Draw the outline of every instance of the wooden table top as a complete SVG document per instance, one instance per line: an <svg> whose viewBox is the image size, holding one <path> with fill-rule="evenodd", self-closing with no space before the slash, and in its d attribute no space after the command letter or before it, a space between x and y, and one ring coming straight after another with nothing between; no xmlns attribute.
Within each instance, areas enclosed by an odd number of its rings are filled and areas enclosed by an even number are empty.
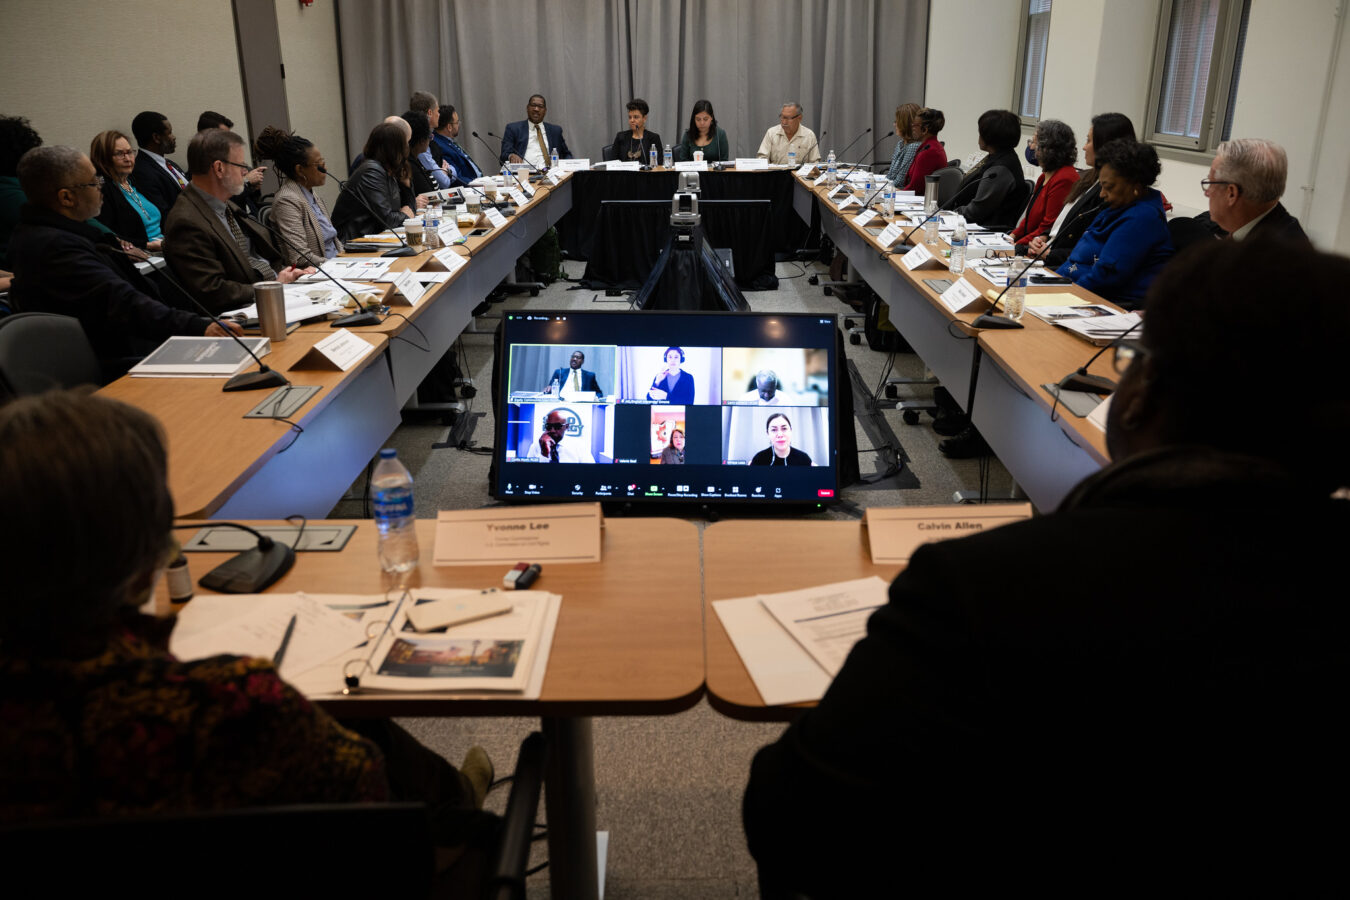
<svg viewBox="0 0 1350 900"><path fill-rule="evenodd" d="M789 720L812 703L767 708L712 606L712 601L813 586L875 575L889 583L900 569L893 564L874 565L871 561L866 532L860 522L741 520L714 523L705 529L703 558L706 682L710 704L729 717L748 720Z"/></svg>
<svg viewBox="0 0 1350 900"><path fill-rule="evenodd" d="M699 533L693 523L671 518L605 519L600 564L545 564L536 588L562 595L561 610L540 700L464 700L454 708L455 715L644 715L674 713L694 706L702 696L704 673L702 608L696 574L699 570ZM380 593L395 585L394 577L382 572L376 558L376 530L372 521L325 520L324 524L358 524L358 528L343 552L299 552L293 569L269 590L273 592ZM433 567L435 519L417 520L421 560L411 583L416 586L485 588L499 586L508 566ZM341 706L342 715L445 715L449 694L369 692L347 698L339 695L315 697L316 702ZM194 579L200 577L232 554L194 553L187 555Z"/></svg>
<svg viewBox="0 0 1350 900"><path fill-rule="evenodd" d="M267 391L222 392L224 378L152 378L125 376L100 390L100 394L134 405L154 415L165 428L168 446L170 487L177 517L207 517L220 507L238 487L296 436L288 422L272 419L246 419L242 417L269 395ZM346 385L366 368L381 361L388 339L382 334L363 334L363 338L372 345L372 351L347 372L289 369L318 342L332 333L327 327L321 331L291 333L285 341L272 344L270 354L262 358L269 367L284 373L293 385L316 385L322 389L292 418L301 425L322 411ZM232 422L230 428L221 428L223 422Z"/></svg>

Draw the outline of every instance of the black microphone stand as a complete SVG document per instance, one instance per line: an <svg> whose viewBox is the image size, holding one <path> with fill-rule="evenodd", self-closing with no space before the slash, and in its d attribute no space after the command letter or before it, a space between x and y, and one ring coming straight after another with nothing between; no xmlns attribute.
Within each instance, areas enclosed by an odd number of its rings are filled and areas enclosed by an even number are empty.
<svg viewBox="0 0 1350 900"><path fill-rule="evenodd" d="M289 240L276 226L269 222L268 226L269 232L279 238L297 257L316 269L317 273L328 279L341 290L352 300L359 311L332 321L329 327L356 327L381 324L382 319L336 278L324 270L321 262L316 263L307 249L299 247Z"/></svg>

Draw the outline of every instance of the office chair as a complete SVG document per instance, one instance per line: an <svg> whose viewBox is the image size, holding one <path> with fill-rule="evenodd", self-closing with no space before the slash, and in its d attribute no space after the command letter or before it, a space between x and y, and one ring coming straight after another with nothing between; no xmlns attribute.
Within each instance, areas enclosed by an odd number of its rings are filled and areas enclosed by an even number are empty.
<svg viewBox="0 0 1350 900"><path fill-rule="evenodd" d="M960 168L953 163L933 173L938 177L938 206L943 206L953 197L959 186L964 174Z"/></svg>
<svg viewBox="0 0 1350 900"><path fill-rule="evenodd" d="M602 161L606 162L617 159L617 157L614 153L612 145L607 144L602 147L601 156Z"/></svg>
<svg viewBox="0 0 1350 900"><path fill-rule="evenodd" d="M55 388L68 388L86 384L101 384L103 380L101 367L79 321L75 318L49 313L29 312L0 317L0 395L15 397L36 394Z"/></svg>
<svg viewBox="0 0 1350 900"><path fill-rule="evenodd" d="M525 880L528 873L527 867L542 787L547 753L546 738L539 732L532 732L521 744L506 809L503 818L501 835L491 876L484 895L487 900L524 900L526 893Z"/></svg>

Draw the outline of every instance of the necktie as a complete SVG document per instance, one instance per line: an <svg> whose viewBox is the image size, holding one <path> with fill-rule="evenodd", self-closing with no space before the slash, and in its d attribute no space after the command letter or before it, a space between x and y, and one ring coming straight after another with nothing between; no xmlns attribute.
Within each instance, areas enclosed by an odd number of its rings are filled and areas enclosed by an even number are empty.
<svg viewBox="0 0 1350 900"><path fill-rule="evenodd" d="M550 450L550 463L559 463L558 446L556 442L554 442Z"/></svg>
<svg viewBox="0 0 1350 900"><path fill-rule="evenodd" d="M265 261L258 260L256 265L253 259L249 242L237 222L231 210L227 206L226 213L226 219L229 225L231 233L236 243L244 255L263 277L263 280L275 280L277 276L275 270Z"/></svg>
<svg viewBox="0 0 1350 900"><path fill-rule="evenodd" d="M549 155L548 148L544 136L541 125L536 124L535 129L541 153L541 154L547 162Z"/></svg>
<svg viewBox="0 0 1350 900"><path fill-rule="evenodd" d="M169 171L176 181L181 189L186 187L188 183L180 169L171 161L166 158L165 161Z"/></svg>
<svg viewBox="0 0 1350 900"><path fill-rule="evenodd" d="M573 390L578 391L580 390L579 374L579 370L573 369L573 384L572 386Z"/></svg>

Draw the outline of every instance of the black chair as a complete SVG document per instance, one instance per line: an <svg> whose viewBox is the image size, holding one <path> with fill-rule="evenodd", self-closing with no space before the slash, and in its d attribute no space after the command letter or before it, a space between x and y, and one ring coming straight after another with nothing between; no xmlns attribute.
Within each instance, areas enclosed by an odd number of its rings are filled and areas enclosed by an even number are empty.
<svg viewBox="0 0 1350 900"><path fill-rule="evenodd" d="M532 732L521 744L506 810L503 817L502 832L491 876L484 895L489 900L523 900L526 895L525 879L543 781L547 752L546 740L540 732Z"/></svg>
<svg viewBox="0 0 1350 900"><path fill-rule="evenodd" d="M103 380L101 367L79 321L75 318L49 313L18 313L0 318L0 393L12 397L36 394L55 388L68 388L86 384L101 384Z"/></svg>
<svg viewBox="0 0 1350 900"><path fill-rule="evenodd" d="M938 206L944 206L951 200L958 188L963 177L963 173L959 166L951 164L932 173L938 177Z"/></svg>
<svg viewBox="0 0 1350 900"><path fill-rule="evenodd" d="M613 145L607 144L602 147L601 156L602 161L608 161L617 160L617 156L615 155Z"/></svg>

